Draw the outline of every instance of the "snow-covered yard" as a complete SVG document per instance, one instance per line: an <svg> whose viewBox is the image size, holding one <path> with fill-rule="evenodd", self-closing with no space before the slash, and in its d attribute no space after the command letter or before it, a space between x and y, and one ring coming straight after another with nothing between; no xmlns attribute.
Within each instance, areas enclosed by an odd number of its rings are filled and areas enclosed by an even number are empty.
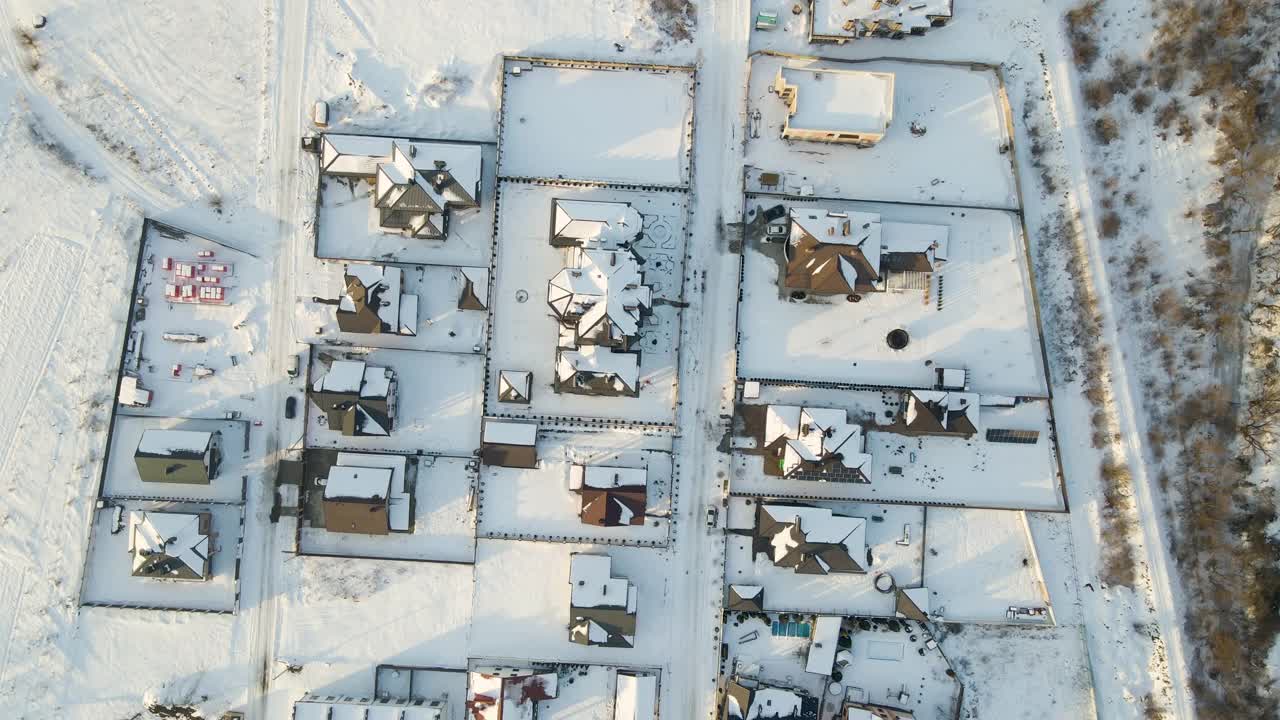
<svg viewBox="0 0 1280 720"><path fill-rule="evenodd" d="M600 418L660 424L673 421L677 391L677 345L680 311L673 303L680 299L686 236L686 194L675 191L642 192L630 190L502 182L494 286L491 308L493 326L488 359L489 380L486 407L489 414L527 417ZM639 397L601 397L555 392L553 386L559 324L548 305L548 282L567 265L568 252L550 245L552 203L556 199L628 202L643 216L644 233L633 249L643 258L643 282L652 287L655 308L639 327L640 381ZM497 376L503 369L533 372L532 396L528 404L499 402Z"/></svg>
<svg viewBox="0 0 1280 720"><path fill-rule="evenodd" d="M510 58L504 66L499 168L502 178L554 178L636 185L677 187L688 185L692 142L692 123L694 80L692 68L666 68L529 60Z"/></svg>
<svg viewBox="0 0 1280 720"><path fill-rule="evenodd" d="M1037 553L1023 512L1014 511L946 508L928 508L926 522L923 584L929 589L931 610L949 622L976 623L997 623L1006 621L1008 608L1046 608L1048 596ZM1018 622L1045 624L1052 622L1052 617L1030 619L1019 617Z"/></svg>
<svg viewBox="0 0 1280 720"><path fill-rule="evenodd" d="M344 294L344 275L352 264L339 261L318 261L308 264L310 269L299 282L299 339L310 344L342 343L398 349L469 353L485 345L487 313L481 310L458 308L459 298L465 285L464 268L439 265L386 265L400 271L400 294L416 297L416 321L413 325L414 335L392 333L345 333L338 330L335 305L313 301L317 298L333 302ZM473 277L487 279L476 288L483 301L487 288L488 268L465 268Z"/></svg>
<svg viewBox="0 0 1280 720"><path fill-rule="evenodd" d="M509 658L513 661L552 658L568 663L585 662L666 667L673 659L671 644L678 641L681 630L670 623L671 601L672 559L669 551L645 548L480 539L478 543L475 570L475 604L470 630L470 652L473 657ZM638 604L634 648L586 646L570 642L568 627L570 615L570 554L579 552L608 555L612 560L612 577L626 578L637 587Z"/></svg>
<svg viewBox="0 0 1280 720"><path fill-rule="evenodd" d="M367 535L356 533L330 532L321 527L302 527L299 541L299 552L318 555L358 556L375 558L469 562L474 558L475 524L471 507L471 494L475 478L474 460L464 458L425 456L409 460L415 466L413 495L414 513L412 531L407 533L395 532L385 535Z"/></svg>
<svg viewBox="0 0 1280 720"><path fill-rule="evenodd" d="M248 476L257 477L257 470L248 466L249 447L245 446L248 435L247 421L216 420L130 416L119 413L116 419L111 441L110 455L101 494L110 497L147 497L172 498L202 501L240 502L243 497ZM133 457L143 433L149 429L218 432L221 451L218 473L207 485L145 482L140 477Z"/></svg>
<svg viewBox="0 0 1280 720"><path fill-rule="evenodd" d="M546 438L538 444L539 468L524 469L487 466L481 469L477 530L482 537L529 540L549 540L612 544L666 545L669 534L673 472L671 454L666 451L593 447L590 435L572 435L565 438ZM640 468L645 471L646 507L643 525L603 527L585 523L579 516L583 503L581 496L570 489L570 472L573 465Z"/></svg>
<svg viewBox="0 0 1280 720"><path fill-rule="evenodd" d="M962 65L895 62L838 63L812 59L759 55L752 58L749 94L750 130L746 151L748 191L872 201L907 202L1017 209L1017 201L1006 118L998 94L999 85L994 72ZM782 138L782 130L788 106L771 89L779 70L783 66L892 73L895 77L893 119L884 138L872 148L858 148L848 145ZM760 180L763 173L781 173L781 184L765 184ZM838 98L842 105L858 106L864 98ZM797 102L802 106L806 99L802 87Z"/></svg>
<svg viewBox="0 0 1280 720"><path fill-rule="evenodd" d="M318 176L316 225L314 255L323 258L350 259L432 265L488 266L496 201L496 147L490 143L482 146L480 208L450 211L448 235L443 241L408 237L402 234L385 232L378 227L378 212L373 199L373 185L366 181L322 175Z"/></svg>
<svg viewBox="0 0 1280 720"><path fill-rule="evenodd" d="M764 588L764 606L769 611L806 612L832 614L893 616L895 596L877 591L873 584L877 575L888 572L900 588L920 586L926 532L924 508L916 506L821 502L812 505L831 509L839 515L866 519L865 542L872 560L867 574L844 574L810 575L797 573L794 569L775 566L768 556L753 553L751 534L730 534L727 544L726 583L731 584L759 585ZM735 497L730 500L730 530L748 530L736 526L731 520L748 515L754 520L753 508L758 499Z"/></svg>
<svg viewBox="0 0 1280 720"><path fill-rule="evenodd" d="M858 302L848 302L844 296L810 297L798 302L780 287L781 244L750 240L744 252L743 291L739 311L739 376L749 378L778 378L836 382L931 387L935 384L935 368L963 368L969 372L969 385L977 392L1043 396L1047 388L1024 241L1017 215L1007 211L880 203L788 201L784 206L846 212L879 213L881 220L946 226L949 230L946 262L930 277L928 289L864 293ZM778 203L773 197L749 196L747 221ZM888 332L903 328L910 338L906 346L898 350L887 345Z"/></svg>
<svg viewBox="0 0 1280 720"><path fill-rule="evenodd" d="M207 611L232 613L238 604L239 582L237 560L240 554L243 529L243 507L238 504L188 503L123 500L95 511L81 598L81 604L136 608ZM130 550L130 514L139 511L147 513L210 513L209 558L209 578L202 580L171 580L134 576L133 571L134 554ZM117 532L116 507L121 508L121 523Z"/></svg>
<svg viewBox="0 0 1280 720"><path fill-rule="evenodd" d="M482 404L483 357L476 355L385 349L368 349L357 356L370 366L394 369L397 384L396 415L390 436L346 436L325 426L324 416L312 401L307 401L307 446L348 449L401 451L407 449L429 453L469 455L479 446L480 421ZM350 353L350 348L320 346L313 349L310 382L314 383L323 367L313 358L322 353L341 359Z"/></svg>

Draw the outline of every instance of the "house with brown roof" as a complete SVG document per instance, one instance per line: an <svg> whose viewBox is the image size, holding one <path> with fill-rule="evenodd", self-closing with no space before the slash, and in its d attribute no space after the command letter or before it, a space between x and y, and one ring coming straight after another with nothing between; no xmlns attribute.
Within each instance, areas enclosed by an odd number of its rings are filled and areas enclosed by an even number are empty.
<svg viewBox="0 0 1280 720"><path fill-rule="evenodd" d="M397 267L348 263L343 270L344 291L337 304L336 319L340 331L345 333L416 335L418 316L418 299L416 295L403 293L403 271Z"/></svg>
<svg viewBox="0 0 1280 720"><path fill-rule="evenodd" d="M572 553L570 557L570 578L569 639L576 644L626 648L634 647L638 598L636 586L627 579L613 577L611 573L611 558L607 555Z"/></svg>
<svg viewBox="0 0 1280 720"><path fill-rule="evenodd" d="M849 422L845 409L771 405L766 408L764 433L761 439L766 474L801 480L828 482L850 482L869 483L873 456L865 451L865 440L862 425Z"/></svg>
<svg viewBox="0 0 1280 720"><path fill-rule="evenodd" d="M753 538L753 553L766 555L775 566L793 569L797 574L866 573L869 566L866 554L866 519L838 515L827 508L778 502L758 502L756 512L756 523Z"/></svg>
<svg viewBox="0 0 1280 720"><path fill-rule="evenodd" d="M306 395L325 415L327 428L349 436L387 436L392 432L395 416L396 376L391 368L372 366L362 361L332 360L326 373L313 382Z"/></svg>
<svg viewBox="0 0 1280 720"><path fill-rule="evenodd" d="M585 524L603 527L636 526L644 524L647 501L647 471L642 468L618 467L574 464L570 467L569 488L581 497L580 520Z"/></svg>
<svg viewBox="0 0 1280 720"><path fill-rule="evenodd" d="M935 390L911 390L903 392L900 413L894 428L898 432L909 435L934 435L970 438L978 433L980 400L976 393Z"/></svg>
<svg viewBox="0 0 1280 720"><path fill-rule="evenodd" d="M538 426L536 422L485 417L482 421L480 456L482 464L496 466L518 468L534 468L538 466L538 457L536 447Z"/></svg>
<svg viewBox="0 0 1280 720"><path fill-rule="evenodd" d="M387 232L401 232L411 237L426 239L442 239L446 237L452 211L479 207L482 166L482 147L476 144L415 141L385 137L342 134L325 134L321 146L321 170L326 175L364 179L374 185L373 197L380 227Z"/></svg>

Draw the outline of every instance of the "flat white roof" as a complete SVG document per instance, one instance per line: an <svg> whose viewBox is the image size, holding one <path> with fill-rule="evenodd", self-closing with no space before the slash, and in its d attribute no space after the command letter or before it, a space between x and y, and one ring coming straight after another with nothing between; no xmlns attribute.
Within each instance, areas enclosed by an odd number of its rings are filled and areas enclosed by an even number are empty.
<svg viewBox="0 0 1280 720"><path fill-rule="evenodd" d="M643 468L621 467L597 465L575 465L570 467L570 487L574 489L581 487L604 489L624 487L644 487L647 483L647 471Z"/></svg>
<svg viewBox="0 0 1280 720"><path fill-rule="evenodd" d="M531 446L535 444L538 427L537 423L499 420L485 417L482 441L488 443Z"/></svg>
<svg viewBox="0 0 1280 720"><path fill-rule="evenodd" d="M618 671L614 703L614 720L651 720L655 717L657 701L657 677L650 675L636 675Z"/></svg>
<svg viewBox="0 0 1280 720"><path fill-rule="evenodd" d="M629 608L634 607L632 601L631 583L626 578L615 578L611 576L612 559L607 555L598 555L582 553L572 553L570 560L571 605L579 608L618 607Z"/></svg>
<svg viewBox="0 0 1280 720"><path fill-rule="evenodd" d="M806 666L806 672L822 675L830 675L834 665L835 655L838 648L838 641L842 618L838 616L818 616L814 625Z"/></svg>
<svg viewBox="0 0 1280 720"><path fill-rule="evenodd" d="M393 471L388 468L336 465L331 467L324 489L324 499L350 498L372 500L388 498Z"/></svg>
<svg viewBox="0 0 1280 720"><path fill-rule="evenodd" d="M207 431L172 430L166 429L148 429L143 432L137 448L138 452L154 455L184 455L189 454L202 455L208 447L212 439L212 433Z"/></svg>
<svg viewBox="0 0 1280 720"><path fill-rule="evenodd" d="M869 133L882 134L888 128L893 116L894 75L890 73L879 72L781 67L780 73L787 84L796 86L796 112L788 119L788 126L793 129L838 132Z"/></svg>

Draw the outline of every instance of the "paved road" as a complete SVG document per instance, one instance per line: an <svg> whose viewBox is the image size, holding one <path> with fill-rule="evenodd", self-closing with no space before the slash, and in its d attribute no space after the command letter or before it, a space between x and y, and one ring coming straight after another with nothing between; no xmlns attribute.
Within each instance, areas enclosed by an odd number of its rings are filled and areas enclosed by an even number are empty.
<svg viewBox="0 0 1280 720"><path fill-rule="evenodd" d="M715 717L717 699L725 543L722 530L707 530L704 516L709 506L720 507L720 525L724 525L723 489L729 468L728 457L715 450L726 429L724 417L731 413L733 398L735 328L738 264L736 256L729 253L723 222L741 219L742 118L749 9L747 0L729 0L719 3L700 3L698 86L695 109L693 200L690 239L690 277L684 292L690 304L684 314L681 361L678 455L681 465L674 583L677 593L673 606L685 617L672 618L673 627L689 629L689 647L673 648L667 705L678 718Z"/></svg>

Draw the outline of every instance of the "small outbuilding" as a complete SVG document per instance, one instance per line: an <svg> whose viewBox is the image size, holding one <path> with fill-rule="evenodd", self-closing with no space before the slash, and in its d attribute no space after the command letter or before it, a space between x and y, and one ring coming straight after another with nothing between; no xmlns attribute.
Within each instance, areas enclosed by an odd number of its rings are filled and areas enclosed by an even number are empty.
<svg viewBox="0 0 1280 720"><path fill-rule="evenodd" d="M538 426L537 422L502 419L487 417L482 421L482 433L480 453L482 464L496 466L518 468L535 468L538 464L536 445Z"/></svg>

